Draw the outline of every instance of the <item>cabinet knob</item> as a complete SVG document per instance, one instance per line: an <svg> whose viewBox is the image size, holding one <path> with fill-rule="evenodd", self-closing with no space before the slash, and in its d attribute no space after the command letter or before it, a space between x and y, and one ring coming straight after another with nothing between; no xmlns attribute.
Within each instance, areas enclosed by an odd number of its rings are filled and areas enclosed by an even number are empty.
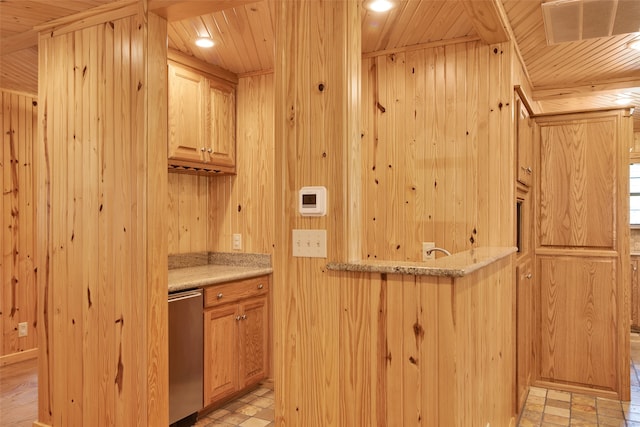
<svg viewBox="0 0 640 427"><path fill-rule="evenodd" d="M201 149L201 152L205 152L205 147L201 147L200 151Z"/></svg>
<svg viewBox="0 0 640 427"><path fill-rule="evenodd" d="M264 285L263 287L263 284L258 284L258 289L263 289Z"/></svg>
<svg viewBox="0 0 640 427"><path fill-rule="evenodd" d="M531 279L532 277L532 273L528 273L525 277L528 279Z"/></svg>
<svg viewBox="0 0 640 427"><path fill-rule="evenodd" d="M236 316L236 321L239 321L240 320L240 316Z"/></svg>
<svg viewBox="0 0 640 427"><path fill-rule="evenodd" d="M218 300L219 299L223 298L223 293L218 293L217 296Z"/></svg>
<svg viewBox="0 0 640 427"><path fill-rule="evenodd" d="M247 316L246 314L243 314L241 317L242 320L246 320Z"/></svg>
<svg viewBox="0 0 640 427"><path fill-rule="evenodd" d="M528 174L532 174L532 169L531 167L527 167L521 166L521 169L525 171Z"/></svg>
<svg viewBox="0 0 640 427"><path fill-rule="evenodd" d="M212 148L208 148L207 152L211 154L213 152Z"/></svg>

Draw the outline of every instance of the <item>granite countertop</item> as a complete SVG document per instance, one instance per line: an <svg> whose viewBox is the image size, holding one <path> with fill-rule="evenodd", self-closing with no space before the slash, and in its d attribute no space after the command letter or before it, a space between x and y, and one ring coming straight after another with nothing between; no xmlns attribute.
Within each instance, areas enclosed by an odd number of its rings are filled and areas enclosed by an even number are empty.
<svg viewBox="0 0 640 427"><path fill-rule="evenodd" d="M273 272L269 255L259 254L237 254L211 253L203 257L198 253L198 258L194 257L200 265L192 265L188 262L184 262L184 256L180 256L181 265L186 265L186 267L169 269L168 274L168 291L173 292L203 287L210 285L267 275ZM203 259L208 264L202 264Z"/></svg>
<svg viewBox="0 0 640 427"><path fill-rule="evenodd" d="M331 262L327 266L328 270L396 274L419 275L450 277L462 277L467 275L516 252L517 247L480 247L431 260L422 262L380 261Z"/></svg>

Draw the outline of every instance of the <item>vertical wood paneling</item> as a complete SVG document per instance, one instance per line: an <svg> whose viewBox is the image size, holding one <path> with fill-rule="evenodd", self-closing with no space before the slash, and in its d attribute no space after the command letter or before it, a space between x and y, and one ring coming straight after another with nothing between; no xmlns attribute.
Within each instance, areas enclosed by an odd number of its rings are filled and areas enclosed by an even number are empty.
<svg viewBox="0 0 640 427"><path fill-rule="evenodd" d="M208 251L207 247L209 228L209 185L214 178L189 174L169 173L168 178L169 189L168 194L168 224L169 230L168 237L169 247L168 252L171 254Z"/></svg>
<svg viewBox="0 0 640 427"><path fill-rule="evenodd" d="M408 260L421 260L421 242L430 240L454 253L481 245L512 244L512 234L507 227L514 222L510 198L513 194L510 163L513 158L511 123L510 46L506 44L489 47L476 42L467 43L363 59L362 181L363 197L362 221L367 234L362 251L362 258Z"/></svg>
<svg viewBox="0 0 640 427"><path fill-rule="evenodd" d="M2 132L0 154L0 228L1 243L0 251L0 364L9 362L23 352L37 348L36 295L34 264L35 250L35 213L33 151L37 132L36 128L37 106L36 98L30 95L0 90L0 126ZM18 338L18 325L21 321L28 323L28 336Z"/></svg>
<svg viewBox="0 0 640 427"><path fill-rule="evenodd" d="M39 372L39 422L46 425L160 425L168 423L166 314L167 227L165 213L167 206L166 131L166 21L146 14L146 2L139 2L139 14L67 31L53 37L48 31L40 38L40 142L37 153L38 187L38 302L41 346Z"/></svg>
<svg viewBox="0 0 640 427"><path fill-rule="evenodd" d="M359 87L360 27L352 24L360 17L359 2L277 2L276 23L275 118L275 184L280 191L276 194L276 244L274 274L276 389L293 391L281 394L276 406L276 424L340 426L341 390L350 391L342 386L340 352L338 336L327 331L339 331L341 283L340 279L325 272L326 260L291 257L291 229L326 229L329 237L327 242L329 257L343 259L350 254L347 237L350 233L347 216L352 188L346 178L351 162L352 145L357 143L356 125L358 119ZM328 191L330 215L319 218L301 218L296 211L297 190L304 185L325 185Z"/></svg>
<svg viewBox="0 0 640 427"><path fill-rule="evenodd" d="M274 102L273 74L241 78L236 91L237 107L237 121L236 176L219 176L208 178L209 184L208 196L209 200L208 237L207 250L223 252L232 252L232 235L239 232L242 236L243 252L266 253L274 253L274 227L275 215L273 204L275 194L274 179Z"/></svg>

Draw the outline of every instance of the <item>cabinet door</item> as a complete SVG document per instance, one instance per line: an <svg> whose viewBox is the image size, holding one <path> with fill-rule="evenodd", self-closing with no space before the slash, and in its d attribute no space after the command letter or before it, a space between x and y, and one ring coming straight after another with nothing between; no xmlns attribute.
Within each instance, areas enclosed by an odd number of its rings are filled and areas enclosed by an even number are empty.
<svg viewBox="0 0 640 427"><path fill-rule="evenodd" d="M529 114L523 102L516 95L517 121L517 178L519 182L527 186L531 186L533 174L533 154L534 126Z"/></svg>
<svg viewBox="0 0 640 427"><path fill-rule="evenodd" d="M200 162L204 160L204 108L205 78L196 73L169 63L168 68L169 72L168 83L169 87L168 102L169 144L168 158L180 160Z"/></svg>
<svg viewBox="0 0 640 427"><path fill-rule="evenodd" d="M563 256L540 256L538 261L541 302L540 346L540 379L568 384L581 385L615 391L618 385L617 378L617 338L618 334L616 312L616 304L612 301L616 294L616 260L598 257L586 258Z"/></svg>
<svg viewBox="0 0 640 427"><path fill-rule="evenodd" d="M532 382L535 363L534 342L536 334L535 315L535 292L533 272L531 260L528 259L516 267L516 331L517 347L516 351L517 373L516 379L517 383L517 397L518 408L522 408L527 395L528 389Z"/></svg>
<svg viewBox="0 0 640 427"><path fill-rule="evenodd" d="M539 197L539 236L541 246L580 247L602 249L616 249L615 226L622 218L617 209L624 209L628 211L628 207L618 205L617 197L623 184L629 180L622 178L626 175L616 167L619 149L616 136L619 131L619 122L616 116L599 119L570 120L544 123L540 123L540 159L541 163Z"/></svg>
<svg viewBox="0 0 640 427"><path fill-rule="evenodd" d="M249 300L242 304L242 313L240 325L240 348L241 350L239 379L241 388L256 383L266 377L268 364L268 341L269 321L267 297L261 297Z"/></svg>
<svg viewBox="0 0 640 427"><path fill-rule="evenodd" d="M239 316L238 305L233 304L212 309L204 310L204 334L205 338L204 351L204 405L208 405L238 390L238 356L239 352L238 331Z"/></svg>
<svg viewBox="0 0 640 427"><path fill-rule="evenodd" d="M234 87L212 80L208 80L208 97L207 138L208 142L207 157L207 162L216 165L233 167L235 163L235 91Z"/></svg>

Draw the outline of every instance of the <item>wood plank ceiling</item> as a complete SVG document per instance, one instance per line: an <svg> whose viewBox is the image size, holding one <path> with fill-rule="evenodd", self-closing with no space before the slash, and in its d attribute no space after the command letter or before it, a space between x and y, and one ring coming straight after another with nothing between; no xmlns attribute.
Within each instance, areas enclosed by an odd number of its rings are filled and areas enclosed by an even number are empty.
<svg viewBox="0 0 640 427"><path fill-rule="evenodd" d="M555 112L618 106L615 101L623 94L629 97L628 104L640 106L640 51L629 50L627 43L640 38L640 32L551 45L546 44L541 4L544 0L490 0L506 15L533 86L540 112ZM191 6L161 9L163 5L176 4L165 0L150 0L169 21L169 47L241 75L272 71L274 63L274 0L220 0L205 3L220 5L197 17L180 19L205 2L190 1ZM362 8L362 53L368 54L439 41L461 41L480 38L469 12L475 7L473 0L398 0L396 5L388 14L377 14ZM115 0L0 0L0 87L32 93L37 92L37 47L30 43L35 38L34 26ZM193 43L196 37L210 35L217 44L213 49L198 48ZM635 113L635 131L640 131L640 113Z"/></svg>

